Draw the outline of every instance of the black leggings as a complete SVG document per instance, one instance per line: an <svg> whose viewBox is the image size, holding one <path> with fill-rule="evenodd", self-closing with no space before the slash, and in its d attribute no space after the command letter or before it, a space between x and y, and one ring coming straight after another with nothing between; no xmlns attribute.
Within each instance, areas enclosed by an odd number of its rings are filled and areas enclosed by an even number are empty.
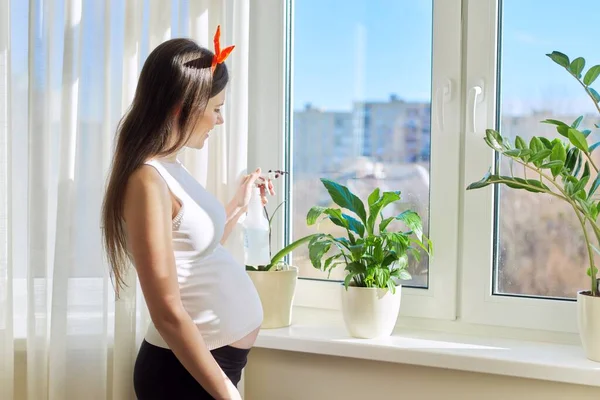
<svg viewBox="0 0 600 400"><path fill-rule="evenodd" d="M134 387L136 395L139 400L184 400L189 399L200 400L213 398L192 376L179 361L171 350L155 346L144 340L139 350L134 369ZM226 346L212 350L211 353L221 368L236 387L241 377L242 370L246 365L249 349L241 349L229 346Z"/></svg>

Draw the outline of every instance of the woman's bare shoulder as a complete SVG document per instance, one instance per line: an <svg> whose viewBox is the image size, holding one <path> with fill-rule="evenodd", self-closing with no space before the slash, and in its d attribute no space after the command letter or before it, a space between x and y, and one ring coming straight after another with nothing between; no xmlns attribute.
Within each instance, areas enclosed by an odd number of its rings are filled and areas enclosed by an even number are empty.
<svg viewBox="0 0 600 400"><path fill-rule="evenodd" d="M125 206L127 210L127 204L150 203L162 204L165 205L170 204L170 198L167 184L156 169L150 165L144 164L135 170L128 179L126 187L125 200Z"/></svg>

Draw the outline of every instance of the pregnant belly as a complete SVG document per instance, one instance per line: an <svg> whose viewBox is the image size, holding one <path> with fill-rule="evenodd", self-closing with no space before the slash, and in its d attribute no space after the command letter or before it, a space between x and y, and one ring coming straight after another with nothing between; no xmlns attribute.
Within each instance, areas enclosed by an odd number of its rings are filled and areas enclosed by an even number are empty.
<svg viewBox="0 0 600 400"><path fill-rule="evenodd" d="M231 344L230 346L243 349L247 349L251 348L254 344L260 330L260 326L251 332L243 338Z"/></svg>

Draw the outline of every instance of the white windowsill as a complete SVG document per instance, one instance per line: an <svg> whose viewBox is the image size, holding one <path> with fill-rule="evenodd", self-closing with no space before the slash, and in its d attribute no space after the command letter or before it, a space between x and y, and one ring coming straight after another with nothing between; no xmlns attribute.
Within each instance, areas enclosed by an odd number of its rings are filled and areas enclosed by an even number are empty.
<svg viewBox="0 0 600 400"><path fill-rule="evenodd" d="M346 333L340 311L312 309L294 307L293 324L288 328L261 330L255 347L371 360L459 370L594 386L600 386L600 364L586 359L582 347L574 344L561 344L489 337L478 335L469 335L418 329L397 328L391 337L379 339L353 339Z"/></svg>

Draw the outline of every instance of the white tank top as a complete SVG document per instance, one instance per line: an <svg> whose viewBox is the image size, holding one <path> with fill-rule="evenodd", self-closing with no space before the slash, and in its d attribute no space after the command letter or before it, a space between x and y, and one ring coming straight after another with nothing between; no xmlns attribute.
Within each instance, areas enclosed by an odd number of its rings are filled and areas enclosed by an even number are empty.
<svg viewBox="0 0 600 400"><path fill-rule="evenodd" d="M191 175L179 161L152 160L145 163L155 168L166 182L173 195L179 200L181 207L172 224L172 244L174 252L179 286L183 306L198 328L210 350L231 344L243 338L260 326L263 318L263 312L258 294L246 271L220 243L223 235L226 219L225 210L221 203L198 182ZM150 343L159 347L168 348L167 344L160 335L153 323L150 323L145 339Z"/></svg>

